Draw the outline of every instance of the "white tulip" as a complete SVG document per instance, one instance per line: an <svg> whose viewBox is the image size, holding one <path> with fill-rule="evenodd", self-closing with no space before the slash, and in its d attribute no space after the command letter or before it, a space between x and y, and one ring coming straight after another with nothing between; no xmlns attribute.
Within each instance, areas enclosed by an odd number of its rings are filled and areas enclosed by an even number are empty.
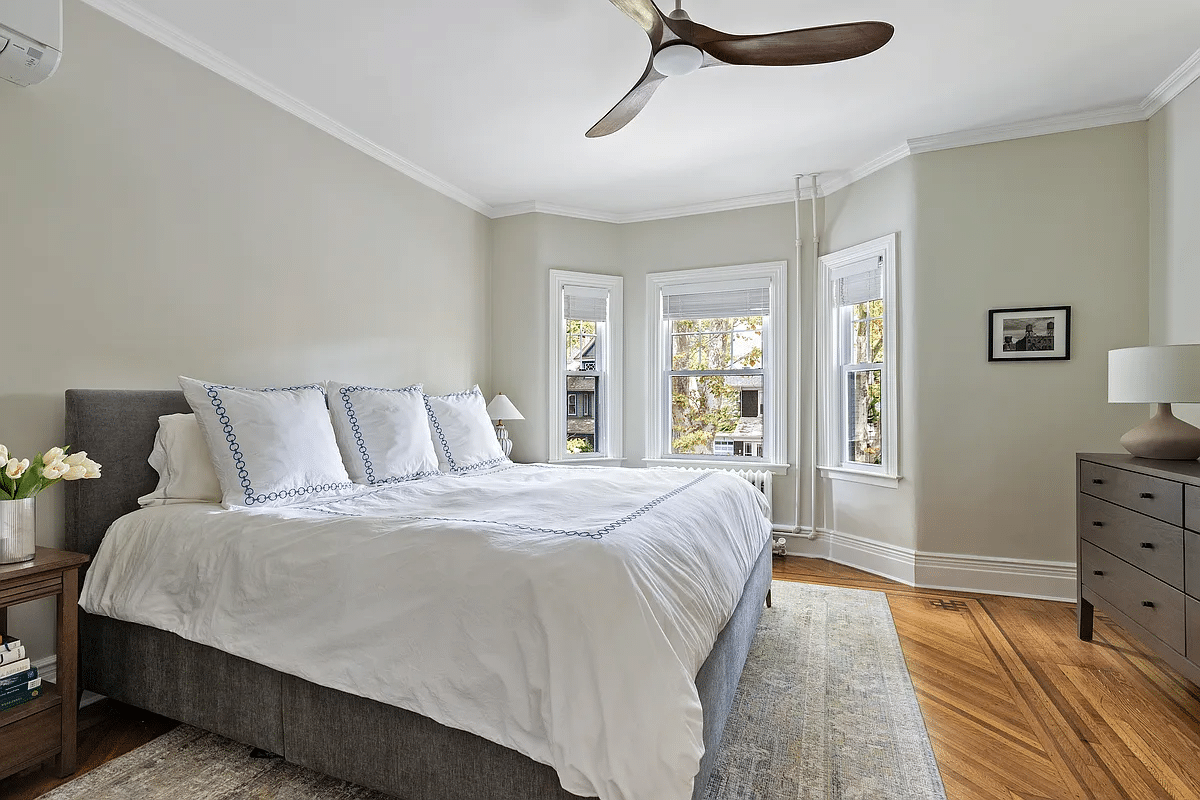
<svg viewBox="0 0 1200 800"><path fill-rule="evenodd" d="M53 447L43 455L43 464L49 466L54 462L63 458L64 450L60 447Z"/></svg>
<svg viewBox="0 0 1200 800"><path fill-rule="evenodd" d="M65 456L64 461L70 466L75 466L83 464L86 460L87 455L86 451L81 451Z"/></svg>
<svg viewBox="0 0 1200 800"><path fill-rule="evenodd" d="M9 478L15 480L20 478L28 468L30 463L28 459L23 459L19 461L15 458L11 458L6 462L5 471L5 475Z"/></svg>
<svg viewBox="0 0 1200 800"><path fill-rule="evenodd" d="M62 476L64 480L71 481L85 478L87 470L85 466L81 464L75 465L67 465L68 469Z"/></svg>
<svg viewBox="0 0 1200 800"><path fill-rule="evenodd" d="M46 480L55 480L65 475L70 468L63 460L59 459L43 466L42 475Z"/></svg>

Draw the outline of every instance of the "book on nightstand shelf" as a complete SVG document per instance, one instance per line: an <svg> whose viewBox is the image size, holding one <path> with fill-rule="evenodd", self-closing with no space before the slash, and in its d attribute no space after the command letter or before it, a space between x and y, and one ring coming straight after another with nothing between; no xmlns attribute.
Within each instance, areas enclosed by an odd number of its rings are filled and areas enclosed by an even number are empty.
<svg viewBox="0 0 1200 800"><path fill-rule="evenodd" d="M30 689L24 689L0 696L0 711L4 711L30 701L41 695L41 686Z"/></svg>
<svg viewBox="0 0 1200 800"><path fill-rule="evenodd" d="M7 665L0 666L0 679L5 679L18 674L31 670L31 664L28 658L24 658Z"/></svg>
<svg viewBox="0 0 1200 800"><path fill-rule="evenodd" d="M15 663L26 658L26 652L24 646L18 646L16 649L7 651L0 651L0 667Z"/></svg>

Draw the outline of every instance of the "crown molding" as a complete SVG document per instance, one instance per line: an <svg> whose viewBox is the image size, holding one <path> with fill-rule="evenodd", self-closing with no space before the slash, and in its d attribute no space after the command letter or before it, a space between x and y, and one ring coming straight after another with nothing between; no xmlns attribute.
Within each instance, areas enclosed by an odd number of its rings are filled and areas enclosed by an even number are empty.
<svg viewBox="0 0 1200 800"><path fill-rule="evenodd" d="M1145 120L1146 116L1140 104L1126 104L1105 108L1059 115L1028 121L973 129L945 134L909 139L907 144L911 153L916 154L982 144L999 142Z"/></svg>
<svg viewBox="0 0 1200 800"><path fill-rule="evenodd" d="M491 219L530 213L540 213L617 224L660 220L792 202L796 196L791 190L629 213L605 212L536 201L530 201L493 207L478 198L405 159L265 81L222 54L145 11L129 0L83 0L83 2L323 131L410 178ZM819 184L815 197L827 196L909 156L909 155L1147 120L1200 77L1200 50L1196 51L1141 102L1047 117L1039 119L911 139L857 168L838 174ZM815 198L811 186L802 186L800 200Z"/></svg>
<svg viewBox="0 0 1200 800"><path fill-rule="evenodd" d="M895 163L900 161L912 154L909 143L907 142L852 170L839 174L820 186L820 196L827 196Z"/></svg>
<svg viewBox="0 0 1200 800"><path fill-rule="evenodd" d="M1200 50L1198 50L1149 94L1141 105L1147 119L1159 111L1191 84L1200 77Z"/></svg>
<svg viewBox="0 0 1200 800"><path fill-rule="evenodd" d="M535 213L567 217L585 220L609 223L618 223L622 221L621 216L617 214L536 201L527 201L493 207L489 215L493 219Z"/></svg>
<svg viewBox="0 0 1200 800"><path fill-rule="evenodd" d="M414 180L482 214L490 216L492 208L476 197L414 164L274 86L217 51L168 24L164 20L146 12L128 0L82 0L88 5L269 102Z"/></svg>

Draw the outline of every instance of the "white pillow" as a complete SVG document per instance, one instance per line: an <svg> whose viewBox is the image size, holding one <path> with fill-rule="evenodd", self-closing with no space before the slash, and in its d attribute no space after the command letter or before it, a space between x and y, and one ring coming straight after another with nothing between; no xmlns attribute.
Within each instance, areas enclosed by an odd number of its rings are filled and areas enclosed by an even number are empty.
<svg viewBox="0 0 1200 800"><path fill-rule="evenodd" d="M330 407L334 429L347 471L354 482L374 485L405 481L437 474L439 465L431 436L422 384L417 384L399 389L390 389L348 385L330 381L328 385Z"/></svg>
<svg viewBox="0 0 1200 800"><path fill-rule="evenodd" d="M493 424L489 418L481 391L477 385L470 390L441 396L425 396L428 417L438 451L440 469L456 474L481 469L509 462L498 442Z"/></svg>
<svg viewBox="0 0 1200 800"><path fill-rule="evenodd" d="M221 490L218 478L213 466L209 450L194 414L172 414L159 416L159 428L148 461L160 475L156 490L138 499L140 506L154 506L185 503L221 503Z"/></svg>
<svg viewBox="0 0 1200 800"><path fill-rule="evenodd" d="M315 385L277 389L251 389L221 385L180 377L179 382L204 434L221 488L224 506L272 506L347 495L355 490L340 457L322 386Z"/></svg>

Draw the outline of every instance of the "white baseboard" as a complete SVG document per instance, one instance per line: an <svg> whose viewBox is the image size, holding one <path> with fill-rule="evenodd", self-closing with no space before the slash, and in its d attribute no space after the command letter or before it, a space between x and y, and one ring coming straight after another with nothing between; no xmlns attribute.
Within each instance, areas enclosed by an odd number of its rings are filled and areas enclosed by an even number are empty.
<svg viewBox="0 0 1200 800"><path fill-rule="evenodd" d="M858 569L914 587L938 589L1071 602L1075 601L1076 565L1072 562L1055 562L957 554L923 552L862 537L818 528L812 537L807 530L797 533L791 529L777 530L772 535L787 537L787 554L802 557L821 558Z"/></svg>

